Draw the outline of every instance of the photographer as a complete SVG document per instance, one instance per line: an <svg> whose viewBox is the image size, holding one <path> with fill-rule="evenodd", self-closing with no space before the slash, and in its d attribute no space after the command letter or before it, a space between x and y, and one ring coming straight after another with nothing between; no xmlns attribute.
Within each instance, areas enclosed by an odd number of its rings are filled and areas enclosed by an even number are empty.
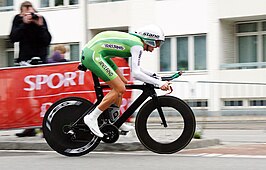
<svg viewBox="0 0 266 170"><path fill-rule="evenodd" d="M26 1L21 4L20 10L20 14L18 14L14 17L11 32L9 36L12 43L19 42L19 56L17 60L20 66L34 65L47 63L47 59L48 47L51 41L51 35L48 29L47 24L43 16L37 13L37 12L33 7L31 2ZM19 137L32 136L36 135L35 129L25 129L22 133L15 134Z"/></svg>
<svg viewBox="0 0 266 170"><path fill-rule="evenodd" d="M13 20L12 29L10 35L11 42L19 42L19 57L17 61L20 65L39 64L47 62L47 55L48 47L51 41L51 35L48 29L47 24L43 16L36 12L36 11L33 7L31 2L26 1L21 4L20 13L15 16Z"/></svg>

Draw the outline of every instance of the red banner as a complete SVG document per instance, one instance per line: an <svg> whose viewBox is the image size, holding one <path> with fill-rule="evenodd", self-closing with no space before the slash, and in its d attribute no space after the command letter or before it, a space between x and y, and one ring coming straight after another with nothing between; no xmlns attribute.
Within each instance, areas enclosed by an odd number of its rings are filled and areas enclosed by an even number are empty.
<svg viewBox="0 0 266 170"><path fill-rule="evenodd" d="M95 102L96 98L93 86L93 82L91 72L87 71L88 72L79 71L77 68L79 62L67 63L55 65L46 65L30 67L24 67L1 69L0 72L0 129L5 129L26 127L41 126L43 116L51 104L60 99L65 97L74 96L86 98L92 102ZM130 70L126 61L120 58L116 58L115 61L126 78L130 80ZM127 108L131 98L131 91L127 91L123 97L121 108L122 113Z"/></svg>

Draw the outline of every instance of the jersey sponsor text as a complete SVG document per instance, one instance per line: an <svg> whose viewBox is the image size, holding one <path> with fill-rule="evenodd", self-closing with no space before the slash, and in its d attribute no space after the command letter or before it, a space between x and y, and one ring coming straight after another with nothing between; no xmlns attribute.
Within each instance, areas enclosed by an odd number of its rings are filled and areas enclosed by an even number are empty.
<svg viewBox="0 0 266 170"><path fill-rule="evenodd" d="M99 63L104 70L106 71L109 76L113 76L113 73L112 72L104 62L100 61Z"/></svg>
<svg viewBox="0 0 266 170"><path fill-rule="evenodd" d="M112 44L104 44L103 47L112 49L123 50L126 48L120 45Z"/></svg>

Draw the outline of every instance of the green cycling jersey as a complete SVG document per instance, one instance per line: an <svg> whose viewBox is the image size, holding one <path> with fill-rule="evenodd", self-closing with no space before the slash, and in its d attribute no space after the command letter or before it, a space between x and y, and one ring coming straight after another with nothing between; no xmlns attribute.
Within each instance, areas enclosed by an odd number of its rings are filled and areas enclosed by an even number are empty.
<svg viewBox="0 0 266 170"><path fill-rule="evenodd" d="M140 38L137 37L128 33L115 31L106 31L98 34L86 44L82 51L81 61L83 65L94 73L104 81L108 81L112 80L118 76L115 72L117 68L116 64L112 61L111 57L119 57L126 58L131 57L131 48L135 46L139 46L143 47L143 44Z"/></svg>

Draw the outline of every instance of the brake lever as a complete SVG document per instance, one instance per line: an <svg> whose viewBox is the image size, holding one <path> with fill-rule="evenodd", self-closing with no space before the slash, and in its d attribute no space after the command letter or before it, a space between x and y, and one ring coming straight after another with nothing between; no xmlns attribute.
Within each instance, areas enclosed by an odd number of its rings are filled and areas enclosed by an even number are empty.
<svg viewBox="0 0 266 170"><path fill-rule="evenodd" d="M164 95L168 95L172 93L173 91L173 89L171 85L169 85L170 90L171 91L167 93Z"/></svg>

